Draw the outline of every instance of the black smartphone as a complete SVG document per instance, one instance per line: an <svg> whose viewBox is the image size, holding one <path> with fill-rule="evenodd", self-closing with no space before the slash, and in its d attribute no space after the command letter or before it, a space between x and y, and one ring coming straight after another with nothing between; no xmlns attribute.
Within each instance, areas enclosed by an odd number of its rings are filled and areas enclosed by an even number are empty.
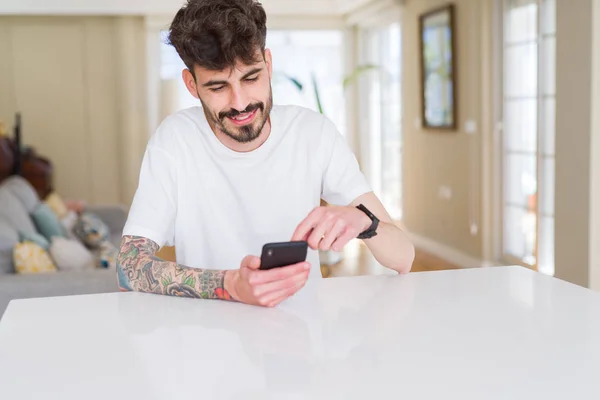
<svg viewBox="0 0 600 400"><path fill-rule="evenodd" d="M261 262L260 270L268 270L296 264L306 261L308 247L308 243L305 241L296 241L292 242L270 243L264 245L262 249Z"/></svg>

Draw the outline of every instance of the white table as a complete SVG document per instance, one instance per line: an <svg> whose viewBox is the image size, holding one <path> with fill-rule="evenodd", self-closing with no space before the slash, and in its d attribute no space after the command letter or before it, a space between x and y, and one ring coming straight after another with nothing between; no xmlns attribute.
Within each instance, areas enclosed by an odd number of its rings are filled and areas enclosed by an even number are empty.
<svg viewBox="0 0 600 400"><path fill-rule="evenodd" d="M418 273L398 277L378 276L327 279L306 288L300 296L273 310L225 302L185 299L133 293L120 293L12 301L0 323L0 399L289 399L303 398L316 399L596 399L600 399L600 294L518 267Z"/></svg>

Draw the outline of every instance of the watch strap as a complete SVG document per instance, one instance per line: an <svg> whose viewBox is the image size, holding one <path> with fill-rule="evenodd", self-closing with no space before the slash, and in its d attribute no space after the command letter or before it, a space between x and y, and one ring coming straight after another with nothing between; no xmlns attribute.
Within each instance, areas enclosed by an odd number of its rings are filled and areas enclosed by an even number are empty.
<svg viewBox="0 0 600 400"><path fill-rule="evenodd" d="M379 223L379 219L374 215L362 204L361 204L356 207L367 215L371 219L372 223L370 227L366 230L357 236L358 239L369 239L377 235L376 231L378 227Z"/></svg>

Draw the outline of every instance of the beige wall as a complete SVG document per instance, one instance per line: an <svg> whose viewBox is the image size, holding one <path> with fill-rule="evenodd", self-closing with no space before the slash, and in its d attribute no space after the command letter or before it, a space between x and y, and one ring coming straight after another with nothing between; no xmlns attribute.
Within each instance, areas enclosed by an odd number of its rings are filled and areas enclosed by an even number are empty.
<svg viewBox="0 0 600 400"><path fill-rule="evenodd" d="M591 163L591 170L590 179L591 189L590 212L590 258L590 282L589 287L600 292L600 246L592 244L600 243L600 72L600 32L600 1L594 1L592 6L593 8L592 26L593 24L592 45L593 48L592 53L593 59L592 66L593 80L592 93L592 108Z"/></svg>
<svg viewBox="0 0 600 400"><path fill-rule="evenodd" d="M468 136L460 128L457 132L445 133L416 129L415 124L421 113L419 98L420 82L418 52L418 14L445 3L437 0L407 0L403 18L404 74L404 171L405 221L409 229L419 235L454 248L475 257L494 258L494 231L499 232L500 226L494 226L492 203L499 194L493 192L493 188L494 148L502 145L492 134L493 121L500 115L494 112L494 97L501 89L493 80L493 19L492 14L493 0L455 0L457 24L459 128L469 119L476 119L480 128L476 137ZM598 70L592 68L594 54L598 63L598 40L594 41L593 29L600 30L600 7L591 0L579 0L575 2L557 1L556 99L555 276L580 285L600 288L600 267L591 263L600 261L597 242L600 230L589 222L600 215L600 205L597 200L600 192L599 147L597 139L598 119L596 110L600 106ZM469 208L473 201L468 194L474 182L480 185L474 189L482 194L478 215L481 229L476 237L469 234ZM481 166L480 180L469 178L470 149L478 149L479 155L473 164ZM455 195L449 202L438 198L439 185L450 185Z"/></svg>
<svg viewBox="0 0 600 400"><path fill-rule="evenodd" d="M589 280L589 246L594 244L590 242L590 143L591 134L592 38L592 0L579 0L572 2L557 1L557 44L556 87L557 91L556 110L556 191L555 204L556 212L555 235L556 244L555 251L556 277L587 287Z"/></svg>
<svg viewBox="0 0 600 400"><path fill-rule="evenodd" d="M117 94L118 98L112 100L116 103L119 120L119 132L120 138L117 151L121 174L120 185L122 202L129 205L133 199L138 182L140 166L149 136L154 132L148 132L148 113L149 105L147 97L148 91L146 76L148 68L146 33L143 18L127 17L117 17L115 21L116 49L115 60L118 72L116 84L119 89Z"/></svg>
<svg viewBox="0 0 600 400"><path fill-rule="evenodd" d="M484 113L484 80L482 44L485 36L481 33L489 28L486 15L488 2L480 0L454 0L457 52L458 130L453 132L421 129L416 124L421 115L420 92L421 88L420 77L418 22L419 14L448 3L443 0L406 0L402 17L403 41L403 82L404 188L404 221L411 232L451 247L476 258L482 258L481 168L481 131L490 127L484 119L490 113ZM468 135L462 129L467 120L474 120L479 128L475 135ZM452 189L452 199L442 200L438 194L441 185L448 186ZM471 222L478 224L479 231L472 236L470 226Z"/></svg>
<svg viewBox="0 0 600 400"><path fill-rule="evenodd" d="M0 118L12 127L15 111L22 112L24 144L34 147L38 153L50 159L55 167L54 181L56 189L65 197L83 199L91 203L129 203L139 167L140 145L135 140L140 134L139 120L144 121L144 110L137 105L144 102L138 94L143 86L143 75L138 79L139 71L144 71L143 54L138 51L144 48L142 18L62 17L0 17L0 54L4 62L0 62Z"/></svg>

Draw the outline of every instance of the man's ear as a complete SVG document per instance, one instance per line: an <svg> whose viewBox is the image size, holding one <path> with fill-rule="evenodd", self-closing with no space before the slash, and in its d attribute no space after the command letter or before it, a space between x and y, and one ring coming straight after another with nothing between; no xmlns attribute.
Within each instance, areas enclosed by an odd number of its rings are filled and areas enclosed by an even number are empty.
<svg viewBox="0 0 600 400"><path fill-rule="evenodd" d="M190 93L194 98L199 99L198 94L197 88L196 81L193 75L189 69L184 69L182 72L182 77L186 87Z"/></svg>
<svg viewBox="0 0 600 400"><path fill-rule="evenodd" d="M266 64L268 69L270 79L272 76L272 71L273 73L272 66L272 54L270 50L271 49L265 49L265 53L264 55Z"/></svg>

